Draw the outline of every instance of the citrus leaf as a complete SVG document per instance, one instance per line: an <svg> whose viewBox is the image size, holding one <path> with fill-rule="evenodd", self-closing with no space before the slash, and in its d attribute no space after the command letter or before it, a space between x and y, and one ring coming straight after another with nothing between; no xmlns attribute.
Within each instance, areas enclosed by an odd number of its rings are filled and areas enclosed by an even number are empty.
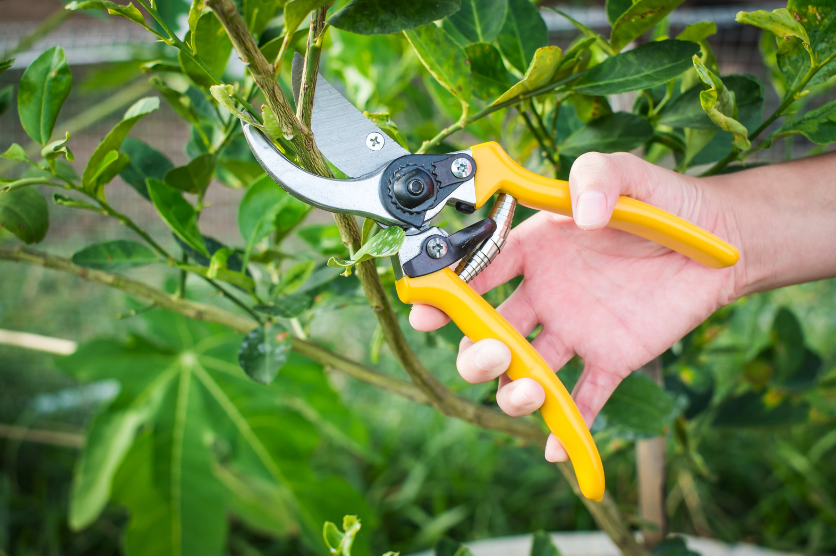
<svg viewBox="0 0 836 556"><path fill-rule="evenodd" d="M528 68L536 50L548 44L548 31L545 23L537 8L528 0L508 0L508 8L504 22L496 41L499 50L510 65L522 74Z"/></svg>
<svg viewBox="0 0 836 556"><path fill-rule="evenodd" d="M491 43L499 33L505 18L509 0L462 0L461 8L445 20L445 29L448 24L464 37L470 43Z"/></svg>
<svg viewBox="0 0 836 556"><path fill-rule="evenodd" d="M101 270L116 271L139 267L154 263L160 260L150 248L143 244L134 241L124 240L114 240L88 246L73 254L72 259L73 263L79 266Z"/></svg>
<svg viewBox="0 0 836 556"><path fill-rule="evenodd" d="M733 145L739 150L745 150L751 148L747 128L737 120L738 112L734 93L725 86L720 78L704 66L699 57L695 55L692 60L699 77L709 88L700 92L700 102L702 107L714 123L723 130L733 133Z"/></svg>
<svg viewBox="0 0 836 556"><path fill-rule="evenodd" d="M193 207L187 200L183 198L180 192L161 181L153 178L147 178L146 183L150 198L161 217L175 234L186 243L202 254L209 256L204 239L198 228L197 221L197 214Z"/></svg>
<svg viewBox="0 0 836 556"><path fill-rule="evenodd" d="M653 129L646 119L634 114L622 112L619 112L603 116L589 122L571 134L559 148L560 155L575 157L590 151L606 153L630 151L641 146L651 139L653 135Z"/></svg>
<svg viewBox="0 0 836 556"><path fill-rule="evenodd" d="M354 254L354 258L348 260L344 260L331 257L328 262L328 266L345 268L345 277L351 274L351 267L361 262L375 258L379 258L388 257L397 254L405 238L405 233L403 229L395 226L391 226L373 237Z"/></svg>
<svg viewBox="0 0 836 556"><path fill-rule="evenodd" d="M49 142L60 110L70 91L72 84L72 75L63 50L59 45L45 51L32 62L22 76L18 88L18 112L22 126L28 135L37 143L45 145Z"/></svg>
<svg viewBox="0 0 836 556"><path fill-rule="evenodd" d="M507 71L502 60L501 55L495 46L485 43L475 43L464 48L471 68L474 94L483 100L495 98L499 96L508 89L509 80Z"/></svg>
<svg viewBox="0 0 836 556"><path fill-rule="evenodd" d="M159 99L155 97L146 97L133 104L125 113L122 120L115 126L111 130L99 144L89 158L82 175L82 187L89 193L103 199L104 195L104 186L109 182L102 177L107 177L102 166L104 159L112 152L118 152L124 139L136 123L143 117L159 108ZM120 173L127 165L127 163L119 169Z"/></svg>
<svg viewBox="0 0 836 556"><path fill-rule="evenodd" d="M688 69L692 67L691 58L699 52L699 46L691 41L664 40L649 43L611 57L600 64L590 69L578 83L575 90L580 93L590 95L607 95L655 87L675 78Z"/></svg>
<svg viewBox="0 0 836 556"><path fill-rule="evenodd" d="M185 41L194 44L194 52L218 78L222 75L232 53L232 44L226 32L217 17L210 11L204 11L197 21L195 34L193 38L190 31ZM178 51L178 60L183 71L197 84L207 87L217 84L209 74L182 51Z"/></svg>
<svg viewBox="0 0 836 556"><path fill-rule="evenodd" d="M189 161L188 165L173 168L167 171L164 176L163 180L167 184L179 190L191 193L198 193L205 190L208 186L214 173L215 167L215 157L211 154L203 154Z"/></svg>
<svg viewBox="0 0 836 556"><path fill-rule="evenodd" d="M434 24L430 24L411 30L403 31L423 64L437 81L456 97L464 106L470 103L472 89L472 83L467 58L463 49L443 30Z"/></svg>
<svg viewBox="0 0 836 556"><path fill-rule="evenodd" d="M492 104L497 104L516 97L527 92L535 90L552 82L561 64L562 57L562 53L559 47L553 46L548 46L537 49L534 54L531 63L526 72L522 80L515 84L495 100Z"/></svg>
<svg viewBox="0 0 836 556"><path fill-rule="evenodd" d="M41 194L31 187L17 189L0 194L0 226L11 232L26 244L37 243L43 240L49 227L49 211L46 201Z"/></svg>
<svg viewBox="0 0 836 556"><path fill-rule="evenodd" d="M255 310L268 315L287 319L296 318L306 311L310 306L312 301L309 296L302 294L294 294L292 295L283 295L278 297L267 305L258 305L254 307Z"/></svg>
<svg viewBox="0 0 836 556"><path fill-rule="evenodd" d="M150 200L145 181L148 177L163 180L165 174L174 166L166 156L142 141L128 136L123 141L120 149L130 157L130 163L122 170L120 177L144 197Z"/></svg>
<svg viewBox="0 0 836 556"><path fill-rule="evenodd" d="M649 30L667 16L674 9L685 0L638 0L625 10L613 24L610 36L610 45L615 52L619 52L625 46Z"/></svg>
<svg viewBox="0 0 836 556"><path fill-rule="evenodd" d="M415 0L408 2L381 2L377 0L352 0L328 19L329 24L339 29L363 35L382 34L391 34L419 27L444 18L458 11L461 7L461 0Z"/></svg>

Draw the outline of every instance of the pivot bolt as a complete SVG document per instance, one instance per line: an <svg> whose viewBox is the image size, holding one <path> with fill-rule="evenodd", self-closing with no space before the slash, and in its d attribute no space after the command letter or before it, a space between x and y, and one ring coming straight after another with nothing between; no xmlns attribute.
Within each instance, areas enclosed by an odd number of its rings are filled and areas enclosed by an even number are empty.
<svg viewBox="0 0 836 556"><path fill-rule="evenodd" d="M470 176L472 172L472 167L471 163L468 159L464 158L456 158L452 163L451 168L453 175L458 178L462 179L466 178Z"/></svg>
<svg viewBox="0 0 836 556"><path fill-rule="evenodd" d="M367 136L366 140L366 144L369 149L373 151L377 151L382 149L384 145L384 138L382 134L377 132L372 132Z"/></svg>
<svg viewBox="0 0 836 556"><path fill-rule="evenodd" d="M433 237L426 243L426 249L429 256L434 259L439 259L445 256L448 251L448 247L447 243L443 238L437 237Z"/></svg>
<svg viewBox="0 0 836 556"><path fill-rule="evenodd" d="M408 183L407 188L408 192L413 195L419 195L423 193L425 188L424 183L416 178Z"/></svg>

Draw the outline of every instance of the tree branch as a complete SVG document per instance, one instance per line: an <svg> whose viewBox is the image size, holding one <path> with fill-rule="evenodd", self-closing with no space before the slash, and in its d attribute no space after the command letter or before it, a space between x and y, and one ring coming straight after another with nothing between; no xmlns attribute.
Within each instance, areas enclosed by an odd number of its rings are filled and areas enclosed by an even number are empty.
<svg viewBox="0 0 836 556"><path fill-rule="evenodd" d="M322 41L325 28L325 22L330 4L316 10L311 19L303 68L302 78L297 105L296 116L304 125L310 127L314 95L320 60Z"/></svg>
<svg viewBox="0 0 836 556"><path fill-rule="evenodd" d="M154 304L193 319L220 324L236 332L246 334L259 324L245 316L230 312L218 307L175 297L138 281L107 272L79 267L67 259L22 246L17 248L0 248L0 259L54 269L121 290L138 299ZM293 350L323 365L418 403L433 405L431 397L418 385L385 374L349 359L311 341L292 337ZM509 435L540 447L545 447L546 436L540 424L531 419L514 418L454 395L444 397L440 412L483 428ZM645 556L646 552L638 545L623 521L615 503L607 491L601 503L593 502L582 496L571 463L559 463L557 467L590 512L598 525L609 535L626 555ZM400 327L395 328L400 334Z"/></svg>

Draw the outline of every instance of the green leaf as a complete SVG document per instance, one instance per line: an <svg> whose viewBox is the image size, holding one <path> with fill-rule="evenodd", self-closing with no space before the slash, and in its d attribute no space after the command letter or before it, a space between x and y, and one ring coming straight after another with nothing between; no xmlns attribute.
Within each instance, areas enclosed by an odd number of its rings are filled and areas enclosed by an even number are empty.
<svg viewBox="0 0 836 556"><path fill-rule="evenodd" d="M749 24L764 30L770 32L778 38L785 40L795 38L801 40L806 49L810 44L810 39L805 28L793 16L786 8L780 8L769 12L762 10L748 13L742 11L737 14L736 21L743 24Z"/></svg>
<svg viewBox="0 0 836 556"><path fill-rule="evenodd" d="M464 48L470 64L473 86L473 91L475 95L483 100L496 98L508 89L509 79L507 70L504 65L498 49L493 45L485 43L475 43Z"/></svg>
<svg viewBox="0 0 836 556"><path fill-rule="evenodd" d="M290 267L280 275L280 282L275 289L276 293L283 294L291 294L296 291L308 280L316 266L315 260L306 260L298 263Z"/></svg>
<svg viewBox="0 0 836 556"><path fill-rule="evenodd" d="M676 39L679 40L689 41L699 43L716 34L717 32L717 26L715 22L709 21L703 21L693 24L687 25L684 30L677 35Z"/></svg>
<svg viewBox="0 0 836 556"><path fill-rule="evenodd" d="M82 185L85 191L102 199L104 198L104 187L108 182L108 174L104 173L102 166L104 159L111 152L118 151L127 135L133 127L141 118L159 108L159 99L155 97L146 97L133 104L125 113L122 120L109 132L92 153L82 174ZM128 160L119 170L120 173L127 165Z"/></svg>
<svg viewBox="0 0 836 556"><path fill-rule="evenodd" d="M627 152L639 147L651 139L653 135L653 129L646 119L634 114L622 112L616 112L591 121L571 134L559 148L560 155L576 157L587 152L594 151L605 153L620 152Z"/></svg>
<svg viewBox="0 0 836 556"><path fill-rule="evenodd" d="M378 0L352 0L328 19L329 24L339 29L363 35L384 34L391 34L406 30L413 29L447 17L461 9L461 0L415 0L408 2L382 2Z"/></svg>
<svg viewBox="0 0 836 556"><path fill-rule="evenodd" d="M456 97L464 106L469 104L472 91L472 83L467 58L464 51L445 31L433 24L428 24L412 30L403 31L423 64L437 81Z"/></svg>
<svg viewBox="0 0 836 556"><path fill-rule="evenodd" d="M600 117L612 114L612 110L606 97L600 96L592 96L575 94L570 97L570 101L574 105L577 116L581 121L587 123Z"/></svg>
<svg viewBox="0 0 836 556"><path fill-rule="evenodd" d="M594 95L608 95L655 87L675 78L692 66L691 58L699 52L699 45L687 41L665 40L648 43L626 52L610 57L600 64L590 69L578 83L575 90L581 94Z"/></svg>
<svg viewBox="0 0 836 556"><path fill-rule="evenodd" d="M14 89L14 85L9 85L0 89L0 116L6 112L11 105L13 97Z"/></svg>
<svg viewBox="0 0 836 556"><path fill-rule="evenodd" d="M281 5L281 3L274 0L243 0L243 15L248 28L254 35L258 38L267 27Z"/></svg>
<svg viewBox="0 0 836 556"><path fill-rule="evenodd" d="M106 10L109 14L122 16L150 30L152 29L147 25L141 12L131 2L127 5L121 5L111 1L105 0L89 0L85 1L73 1L66 5L65 9L73 11L78 10Z"/></svg>
<svg viewBox="0 0 836 556"><path fill-rule="evenodd" d="M288 194L268 176L264 176L253 184L246 192L239 205L237 218L239 230L245 242L245 260L249 260L249 255L257 243L273 231L276 218L279 212L288 202Z"/></svg>
<svg viewBox="0 0 836 556"><path fill-rule="evenodd" d="M323 538L331 553L335 556L351 556L351 549L356 536L361 527L359 519L355 516L344 516L343 523L343 532L340 532L334 524L330 522L325 523L323 529Z"/></svg>
<svg viewBox="0 0 836 556"><path fill-rule="evenodd" d="M613 24L610 36L610 44L615 52L619 52L626 45L642 35L669 15L671 11L681 4L685 0L638 0L625 10Z"/></svg>
<svg viewBox="0 0 836 556"><path fill-rule="evenodd" d="M364 111L364 115L368 118L379 128L390 137L397 141L404 149L409 150L406 138L401 134L397 125L391 118L388 112L373 113Z"/></svg>
<svg viewBox="0 0 836 556"><path fill-rule="evenodd" d="M163 179L165 175L173 166L170 160L164 155L152 147L138 139L127 137L122 141L121 150L130 157L130 162L120 174L123 180L136 190L142 196L150 200L146 185L146 178Z"/></svg>
<svg viewBox="0 0 836 556"><path fill-rule="evenodd" d="M554 545L549 534L542 530L535 532L532 538L532 547L530 552L530 556L561 556L560 552Z"/></svg>
<svg viewBox="0 0 836 556"><path fill-rule="evenodd" d="M186 121L198 128L201 126L201 118L191 98L186 94L170 87L161 79L155 76L150 79L151 84L163 97L174 110L179 115Z"/></svg>
<svg viewBox="0 0 836 556"><path fill-rule="evenodd" d="M342 242L339 230L336 225L313 225L300 229L296 234L314 249L320 253L327 255L341 255L345 253L346 249Z"/></svg>
<svg viewBox="0 0 836 556"><path fill-rule="evenodd" d="M38 243L43 240L49 227L49 211L45 198L34 189L28 187L0 193L0 227L5 228L27 244Z"/></svg>
<svg viewBox="0 0 836 556"><path fill-rule="evenodd" d="M693 61L699 77L709 88L700 92L700 102L702 107L714 123L723 130L733 133L733 145L739 150L745 150L751 148L747 128L737 120L738 112L734 93L724 86L720 78L704 66L699 57L695 55Z"/></svg>
<svg viewBox="0 0 836 556"><path fill-rule="evenodd" d="M825 60L836 52L836 45L832 39L836 29L836 5L829 0L788 0L787 9L795 20L801 23L807 32L817 64L823 64ZM804 50L796 44L793 55L786 51L780 52L778 57L781 68L787 74L797 73L803 76L809 67L809 60ZM810 86L825 82L836 73L836 59L818 71L808 84Z"/></svg>
<svg viewBox="0 0 836 556"><path fill-rule="evenodd" d="M238 361L248 376L254 380L263 384L269 384L273 382L282 367L287 361L291 345L291 339L286 327L276 322L257 327L247 335L242 342L238 352Z"/></svg>
<svg viewBox="0 0 836 556"><path fill-rule="evenodd" d="M160 554L224 554L231 513L246 526L257 527L266 520L251 521L253 512L244 511L230 488L230 474L253 490L256 481L262 497L281 493L280 503L294 511L268 513L265 518L283 516L291 521L286 525L317 553L328 553L321 537L322 522L354 511L367 519L369 512L362 498L343 481L332 477L315 476L307 464L328 428L348 441L363 442L359 421L345 409L336 393L331 389L321 367L292 354L273 385L266 387L250 380L237 364L236 354L240 338L219 326L196 322L161 309L141 316L152 339L133 337L126 343L102 339L81 346L72 356L58 360L58 365L75 379L87 382L118 381L120 394L93 420L82 456L75 472L71 513L92 523L109 498L116 504L126 506L130 518L124 529L125 552L134 556L156 556ZM354 542L361 553L369 553L363 537ZM119 420L124 415L135 416L138 426ZM104 428L115 421L120 425Z"/></svg>
<svg viewBox="0 0 836 556"><path fill-rule="evenodd" d="M594 39L597 45L601 47L607 55L612 55L613 52L608 40L603 37L598 33L581 23L564 12L550 7L545 8L549 9L566 19L575 27L582 32L584 36Z"/></svg>
<svg viewBox="0 0 836 556"><path fill-rule="evenodd" d="M634 373L621 382L601 412L608 431L618 437L630 439L665 436L682 407L664 389L646 375Z"/></svg>
<svg viewBox="0 0 836 556"><path fill-rule="evenodd" d="M462 35L471 43L491 43L499 33L505 18L509 0L462 0L461 9L448 17L445 23L449 23L456 31Z"/></svg>
<svg viewBox="0 0 836 556"><path fill-rule="evenodd" d="M281 295L267 305L258 305L254 307L255 310L268 315L288 319L296 318L310 308L312 300L309 296L302 294L294 294L292 295Z"/></svg>
<svg viewBox="0 0 836 556"><path fill-rule="evenodd" d="M436 544L434 548L434 556L473 556L473 555L469 548L447 537L442 537Z"/></svg>
<svg viewBox="0 0 836 556"><path fill-rule="evenodd" d="M824 145L836 142L836 101L831 101L818 108L807 112L799 118L788 121L770 136L769 144L776 139L791 135L800 135L817 144Z"/></svg>
<svg viewBox="0 0 836 556"><path fill-rule="evenodd" d="M528 68L536 50L548 44L548 31L545 23L537 8L528 0L508 0L508 7L505 19L496 41L500 51L509 64L522 74Z"/></svg>
<svg viewBox="0 0 836 556"><path fill-rule="evenodd" d="M701 84L689 89L681 95L677 97L664 108L660 114L659 123L673 127L680 127L704 129L716 129L716 126L702 107L700 101L700 94L704 88ZM742 75L729 75L722 78L723 82L728 89L734 93L739 122L748 122L754 118L760 119L764 100L763 88L759 81L750 76Z"/></svg>
<svg viewBox="0 0 836 556"><path fill-rule="evenodd" d="M208 186L213 176L215 168L215 157L211 154L203 154L191 160L187 165L173 168L166 172L163 179L165 183L179 190L191 193L198 193L205 190Z"/></svg>
<svg viewBox="0 0 836 556"><path fill-rule="evenodd" d="M195 45L194 53L213 72L216 77L222 76L230 57L232 50L232 44L226 32L217 17L210 11L204 11L197 22L195 36L191 37L190 31L185 41ZM197 84L206 87L216 84L207 72L188 57L184 52L178 50L178 60L183 71Z"/></svg>
<svg viewBox="0 0 836 556"><path fill-rule="evenodd" d="M88 246L73 254L72 261L79 266L101 270L117 271L144 266L154 263L160 260L150 248L143 244L134 241L124 240L115 240Z"/></svg>
<svg viewBox="0 0 836 556"><path fill-rule="evenodd" d="M804 335L799 321L791 311L782 307L776 314L773 321L771 337L776 358L776 362L780 378L785 379L792 375L801 365L805 355Z"/></svg>
<svg viewBox="0 0 836 556"><path fill-rule="evenodd" d="M24 149L18 143L13 143L0 157L9 160L26 163L37 167L34 162L31 161L26 154Z"/></svg>
<svg viewBox="0 0 836 556"><path fill-rule="evenodd" d="M311 12L330 3L330 0L292 0L284 5L284 17L285 33L287 37L293 35L299 26Z"/></svg>
<svg viewBox="0 0 836 556"><path fill-rule="evenodd" d="M379 258L388 257L396 254L399 250L404 240L405 234L404 230L396 226L390 226L390 227L373 237L369 242L365 244L355 253L353 258L348 260L344 260L331 257L328 262L328 266L345 268L344 276L351 275L351 268L358 263L375 258Z"/></svg>
<svg viewBox="0 0 836 556"><path fill-rule="evenodd" d="M768 391L764 393L749 392L738 396L727 397L720 406L714 419L712 425L719 428L770 428L796 425L808 421L810 409L808 404L804 402L799 402L777 395L773 392Z"/></svg>
<svg viewBox="0 0 836 556"><path fill-rule="evenodd" d="M10 58L10 59L0 61L0 74L11 68L15 60L14 58Z"/></svg>
<svg viewBox="0 0 836 556"><path fill-rule="evenodd" d="M159 180L149 177L146 182L150 198L161 217L175 234L186 243L202 254L209 256L203 237L200 233L197 223L197 214L192 205L184 199L181 193Z"/></svg>
<svg viewBox="0 0 836 556"><path fill-rule="evenodd" d="M549 84L553 81L562 61L562 54L560 48L555 46L548 46L537 49L534 54L531 64L528 68L522 80L515 84L495 100L492 104L498 104L539 88Z"/></svg>
<svg viewBox="0 0 836 556"><path fill-rule="evenodd" d="M56 162L59 157L62 156L69 161L75 161L74 156L67 145L70 139L70 134L66 131L64 139L54 141L46 145L41 151L41 155L47 162L52 171L56 172Z"/></svg>
<svg viewBox="0 0 836 556"><path fill-rule="evenodd" d="M45 145L49 142L60 110L71 89L72 83L72 75L63 50L59 45L45 51L29 65L21 78L18 88L18 112L22 126L28 135L37 143Z"/></svg>
<svg viewBox="0 0 836 556"><path fill-rule="evenodd" d="M614 25L618 20L633 4L633 0L606 0L605 7L607 18L611 25Z"/></svg>

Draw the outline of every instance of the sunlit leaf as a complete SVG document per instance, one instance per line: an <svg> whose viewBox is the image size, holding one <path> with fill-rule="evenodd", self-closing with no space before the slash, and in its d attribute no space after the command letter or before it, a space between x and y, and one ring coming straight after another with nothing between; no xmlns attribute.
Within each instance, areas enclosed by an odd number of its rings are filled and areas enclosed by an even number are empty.
<svg viewBox="0 0 836 556"><path fill-rule="evenodd" d="M472 83L467 58L463 49L444 31L433 23L403 32L417 53L419 58L435 79L465 105L469 104L471 97Z"/></svg>
<svg viewBox="0 0 836 556"><path fill-rule="evenodd" d="M351 268L358 263L375 258L389 257L397 253L403 243L405 236L404 230L396 226L391 226L375 236L355 253L353 258L348 260L344 260L333 257L329 258L328 265L334 267L341 267L346 269L344 275L348 276L351 272Z"/></svg>
<svg viewBox="0 0 836 556"><path fill-rule="evenodd" d="M524 93L532 91L551 83L560 66L562 58L562 53L559 47L553 46L541 47L535 52L532 60L522 80L515 84L491 104L497 104L516 97Z"/></svg>
<svg viewBox="0 0 836 556"><path fill-rule="evenodd" d="M642 35L670 14L672 10L681 4L684 0L638 0L626 9L613 24L609 42L614 51L618 52L623 49L626 45Z"/></svg>
<svg viewBox="0 0 836 556"><path fill-rule="evenodd" d="M738 150L747 150L750 146L747 128L737 120L738 112L734 92L729 90L723 83L721 79L703 65L699 57L695 55L693 60L698 76L709 88L700 92L700 102L702 107L714 123L723 130L732 133L734 138L733 143Z"/></svg>
<svg viewBox="0 0 836 556"><path fill-rule="evenodd" d="M192 41L195 47L195 53L218 78L222 75L230 57L232 49L232 44L226 32L217 17L210 11L204 11L198 20L193 40L190 32L186 42ZM207 72L193 61L184 52L178 51L178 58L181 68L195 83L207 87L216 83Z"/></svg>

